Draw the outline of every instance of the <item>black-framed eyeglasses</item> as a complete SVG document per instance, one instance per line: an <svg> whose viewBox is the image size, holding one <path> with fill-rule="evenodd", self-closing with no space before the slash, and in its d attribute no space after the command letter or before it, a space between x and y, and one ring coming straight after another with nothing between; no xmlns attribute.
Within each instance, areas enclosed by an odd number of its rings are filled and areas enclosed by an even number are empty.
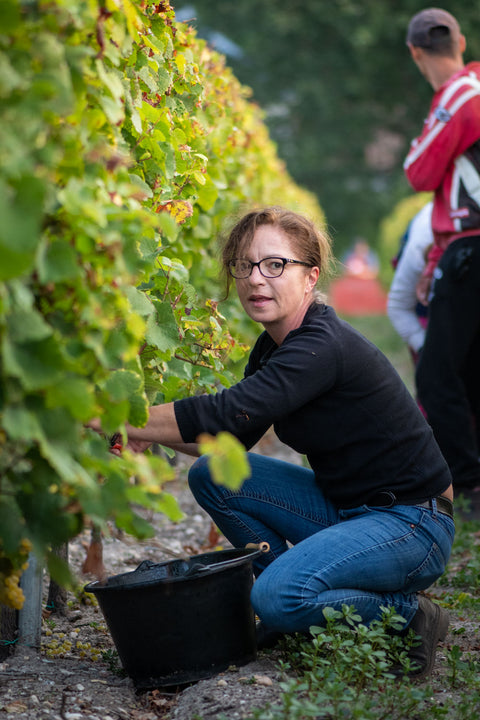
<svg viewBox="0 0 480 720"><path fill-rule="evenodd" d="M311 264L298 260L273 256L265 258L257 262L253 262L243 258L235 258L229 261L228 265L228 269L232 277L236 279L245 279L250 276L255 266L259 267L259 271L265 278L275 278L281 276L287 263L303 265L311 268Z"/></svg>

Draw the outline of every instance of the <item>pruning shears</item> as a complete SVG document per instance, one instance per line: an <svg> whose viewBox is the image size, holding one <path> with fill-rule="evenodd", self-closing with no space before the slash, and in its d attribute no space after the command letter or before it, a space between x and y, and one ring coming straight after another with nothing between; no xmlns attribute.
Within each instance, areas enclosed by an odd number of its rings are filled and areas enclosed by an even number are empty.
<svg viewBox="0 0 480 720"><path fill-rule="evenodd" d="M116 433L110 437L109 441L110 449L112 450L116 450L121 451L123 448L122 441L122 437L120 433Z"/></svg>

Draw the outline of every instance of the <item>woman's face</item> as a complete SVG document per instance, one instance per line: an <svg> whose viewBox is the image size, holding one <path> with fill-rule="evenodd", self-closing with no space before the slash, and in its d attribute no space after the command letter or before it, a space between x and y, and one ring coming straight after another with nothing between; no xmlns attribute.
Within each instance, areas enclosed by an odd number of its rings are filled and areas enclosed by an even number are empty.
<svg viewBox="0 0 480 720"><path fill-rule="evenodd" d="M274 278L265 278L260 272L258 266L253 267L250 277L236 281L237 292L243 307L252 319L262 324L277 344L280 344L290 331L300 326L306 311L312 300L312 291L319 276L319 268L287 263L281 276ZM256 262L271 256L301 260L288 236L279 228L271 225L261 225L255 232L252 242L246 254L246 259Z"/></svg>

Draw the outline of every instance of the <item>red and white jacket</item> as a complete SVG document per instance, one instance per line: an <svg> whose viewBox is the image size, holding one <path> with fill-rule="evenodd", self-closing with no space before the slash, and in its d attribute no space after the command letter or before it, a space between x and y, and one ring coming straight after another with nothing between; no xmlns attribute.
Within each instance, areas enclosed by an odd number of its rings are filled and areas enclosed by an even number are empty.
<svg viewBox="0 0 480 720"><path fill-rule="evenodd" d="M434 203L432 221L435 244L429 256L424 275L431 275L445 249L453 240L470 235L480 235L480 62L472 62L453 76L435 92L422 134L412 142L411 147L404 164L404 170L409 181L416 191L434 191Z"/></svg>

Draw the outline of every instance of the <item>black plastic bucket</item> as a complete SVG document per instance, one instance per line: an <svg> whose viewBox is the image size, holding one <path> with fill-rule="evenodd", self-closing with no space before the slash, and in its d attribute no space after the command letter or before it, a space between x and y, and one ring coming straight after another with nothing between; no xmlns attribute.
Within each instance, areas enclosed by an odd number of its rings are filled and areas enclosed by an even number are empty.
<svg viewBox="0 0 480 720"><path fill-rule="evenodd" d="M134 571L110 577L104 582L91 582L84 589L96 596L111 634L124 669L133 680L137 689L181 685L207 678L233 665L243 665L256 659L256 648L254 614L250 601L250 593L253 582L252 562L263 550L246 548L218 551L157 564L145 560Z"/></svg>

